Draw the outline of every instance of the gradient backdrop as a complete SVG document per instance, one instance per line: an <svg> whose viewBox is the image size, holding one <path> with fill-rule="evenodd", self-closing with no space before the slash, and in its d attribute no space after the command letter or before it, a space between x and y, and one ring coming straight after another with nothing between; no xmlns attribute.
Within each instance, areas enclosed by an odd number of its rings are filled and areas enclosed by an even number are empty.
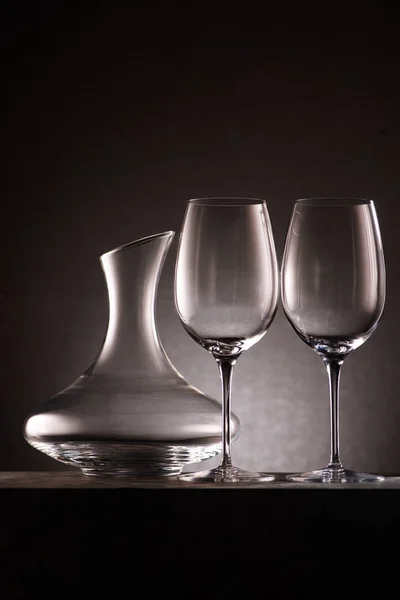
<svg viewBox="0 0 400 600"><path fill-rule="evenodd" d="M215 14L215 9L183 13L169 4L162 12L152 4L128 11L113 4L86 2L76 11L66 3L37 3L26 13L9 13L2 23L3 57L7 58L2 91L9 101L6 120L7 213L3 212L2 293L2 387L0 433L0 470L68 469L30 447L22 437L23 421L32 408L74 381L92 362L104 337L108 315L106 290L98 256L114 247L143 236L171 229L179 232L188 197L224 195L263 197L268 203L280 261L293 200L307 196L363 196L376 200L386 257L388 281L386 309L377 331L344 365L341 390L341 448L344 465L360 470L400 472L400 418L397 343L400 332L399 232L400 150L398 21L390 14L373 10L368 14L333 13L295 14L288 7L272 13ZM244 430L233 451L238 465L253 469L288 471L322 467L329 457L329 417L327 377L320 358L296 337L280 309L267 336L239 360L235 372L233 405ZM178 321L173 304L173 269L176 251L176 238L161 277L157 319L163 344L173 363L192 384L219 398L219 380L215 360L189 338Z"/></svg>

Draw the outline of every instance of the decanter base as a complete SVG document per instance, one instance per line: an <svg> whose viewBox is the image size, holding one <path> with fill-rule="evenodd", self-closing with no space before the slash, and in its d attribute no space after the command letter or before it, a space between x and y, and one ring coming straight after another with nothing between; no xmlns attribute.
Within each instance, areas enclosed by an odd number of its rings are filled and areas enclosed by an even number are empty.
<svg viewBox="0 0 400 600"><path fill-rule="evenodd" d="M185 465L201 462L221 453L221 444L215 444L207 446L195 445L180 445L157 443L122 441L93 441L87 442L79 440L69 441L27 440L34 448L63 463L80 468L83 474L89 476L146 477L152 478L179 475Z"/></svg>

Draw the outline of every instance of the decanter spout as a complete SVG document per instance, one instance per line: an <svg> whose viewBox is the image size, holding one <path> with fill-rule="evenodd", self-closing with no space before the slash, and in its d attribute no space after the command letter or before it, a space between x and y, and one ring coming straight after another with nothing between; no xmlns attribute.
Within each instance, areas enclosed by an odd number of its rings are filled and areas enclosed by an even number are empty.
<svg viewBox="0 0 400 600"><path fill-rule="evenodd" d="M132 371L132 356L135 356L134 372L158 375L167 372L170 368L170 363L161 344L156 327L155 316L156 295L161 272L169 248L174 236L173 230L143 238L115 249L102 255L100 260L105 276L109 299L109 320L107 332L101 351L94 364L89 368L89 373L128 373Z"/></svg>

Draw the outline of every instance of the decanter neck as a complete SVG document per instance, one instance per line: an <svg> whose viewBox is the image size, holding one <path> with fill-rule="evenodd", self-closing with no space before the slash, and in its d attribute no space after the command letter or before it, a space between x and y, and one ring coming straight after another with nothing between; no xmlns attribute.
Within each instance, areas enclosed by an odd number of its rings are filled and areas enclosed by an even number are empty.
<svg viewBox="0 0 400 600"><path fill-rule="evenodd" d="M111 251L100 257L107 285L109 302L109 322L106 336L98 357L88 372L148 373L161 374L172 367L164 351L158 336L155 317L156 294L161 270L174 235L171 231L141 239Z"/></svg>

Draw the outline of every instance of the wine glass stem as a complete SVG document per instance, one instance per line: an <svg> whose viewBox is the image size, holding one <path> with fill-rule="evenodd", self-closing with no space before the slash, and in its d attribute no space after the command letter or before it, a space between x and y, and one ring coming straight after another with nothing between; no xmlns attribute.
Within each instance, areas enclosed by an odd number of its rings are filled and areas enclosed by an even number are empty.
<svg viewBox="0 0 400 600"><path fill-rule="evenodd" d="M228 467L232 466L231 449L231 394L232 382L233 368L236 362L237 358L225 357L223 358L219 357L216 359L219 369L222 387L222 447L223 451L221 465L223 467Z"/></svg>
<svg viewBox="0 0 400 600"><path fill-rule="evenodd" d="M331 439L331 450L329 467L338 468L342 468L339 452L339 388L341 368L343 361L342 359L323 359L328 373L330 392L330 417Z"/></svg>

